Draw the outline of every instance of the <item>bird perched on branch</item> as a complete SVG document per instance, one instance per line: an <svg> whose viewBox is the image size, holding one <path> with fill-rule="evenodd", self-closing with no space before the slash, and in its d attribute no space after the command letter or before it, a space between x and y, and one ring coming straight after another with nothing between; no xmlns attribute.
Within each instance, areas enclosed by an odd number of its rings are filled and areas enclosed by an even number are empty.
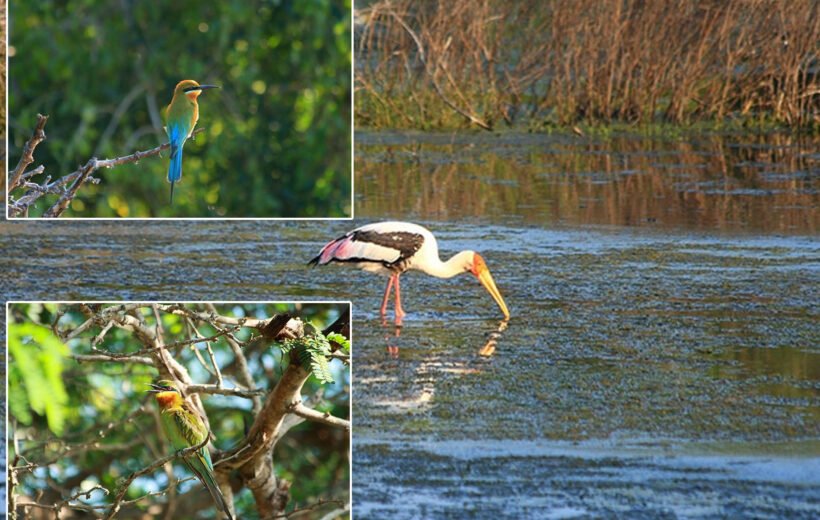
<svg viewBox="0 0 820 520"><path fill-rule="evenodd" d="M175 450L179 451L203 444L209 436L209 431L200 415L183 397L178 387L173 381L161 380L156 383L151 383L149 393L154 393L161 412L161 423L166 436ZM183 460L188 467L207 488L218 508L223 511L230 520L234 519L214 478L212 461L207 446L203 445L197 450L188 455L182 456Z"/></svg>
<svg viewBox="0 0 820 520"><path fill-rule="evenodd" d="M197 99L203 90L220 87L213 85L201 85L193 80L184 80L177 83L171 103L163 111L166 132L168 136L170 145L170 163L168 173L168 180L171 184L170 202L173 203L174 184L181 179L182 171L182 152L185 141L191 136L199 116Z"/></svg>
<svg viewBox="0 0 820 520"><path fill-rule="evenodd" d="M510 316L508 309L481 255L473 251L463 251L444 262L440 260L436 239L430 231L419 225L406 222L380 222L360 227L326 244L315 258L309 261L309 265L324 265L330 263L350 263L364 270L389 276L380 311L381 316L385 317L391 290L395 290L395 324L400 325L405 313L401 305L400 275L409 270L417 270L438 278L450 278L468 272L474 275L494 299L507 320Z"/></svg>

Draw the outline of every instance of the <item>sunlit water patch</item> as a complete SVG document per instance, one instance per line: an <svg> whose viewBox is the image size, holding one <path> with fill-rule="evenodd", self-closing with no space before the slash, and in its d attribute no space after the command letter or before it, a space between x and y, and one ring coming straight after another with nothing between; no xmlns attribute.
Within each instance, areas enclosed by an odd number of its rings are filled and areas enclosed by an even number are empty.
<svg viewBox="0 0 820 520"><path fill-rule="evenodd" d="M549 226L612 225L667 229L779 232L793 234L815 233L819 228L818 203L820 199L820 162L811 151L820 147L817 138L775 135L755 136L718 135L669 139L653 139L622 135L606 139L574 136L507 133L426 134L394 132L361 132L356 135L357 216L390 216L448 220L479 219L486 222L524 223Z"/></svg>

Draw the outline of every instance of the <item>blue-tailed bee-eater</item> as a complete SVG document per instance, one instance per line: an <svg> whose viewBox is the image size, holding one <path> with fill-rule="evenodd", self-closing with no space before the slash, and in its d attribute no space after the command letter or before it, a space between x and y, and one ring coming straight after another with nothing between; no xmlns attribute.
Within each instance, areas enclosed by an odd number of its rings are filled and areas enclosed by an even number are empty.
<svg viewBox="0 0 820 520"><path fill-rule="evenodd" d="M150 383L152 389L147 392L154 393L160 409L160 415L162 427L166 436L175 450L179 451L202 444L209 435L209 431L199 413L183 397L178 387L173 381L161 380L156 383ZM207 488L217 506L232 520L234 520L213 475L213 466L207 446L203 446L190 454L182 457L187 466Z"/></svg>
<svg viewBox="0 0 820 520"><path fill-rule="evenodd" d="M201 85L193 80L182 80L176 85L173 97L170 103L163 111L166 132L168 136L170 145L170 163L168 173L168 180L171 184L170 200L173 204L174 184L182 178L182 151L186 140L191 136L199 117L199 113L197 99L203 90L220 87L213 85Z"/></svg>

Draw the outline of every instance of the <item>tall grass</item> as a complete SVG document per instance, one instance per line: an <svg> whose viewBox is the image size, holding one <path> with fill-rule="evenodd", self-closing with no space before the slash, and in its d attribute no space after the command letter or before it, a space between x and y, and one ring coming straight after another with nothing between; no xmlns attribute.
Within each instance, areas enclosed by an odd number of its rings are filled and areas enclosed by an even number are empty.
<svg viewBox="0 0 820 520"><path fill-rule="evenodd" d="M490 0L387 0L374 2L358 13L356 81L358 124L387 124L415 127L477 123L481 126L537 121L565 125L580 122L656 122L687 123L704 120L761 119L799 127L820 127L820 4L815 0L521 0L505 2Z"/></svg>

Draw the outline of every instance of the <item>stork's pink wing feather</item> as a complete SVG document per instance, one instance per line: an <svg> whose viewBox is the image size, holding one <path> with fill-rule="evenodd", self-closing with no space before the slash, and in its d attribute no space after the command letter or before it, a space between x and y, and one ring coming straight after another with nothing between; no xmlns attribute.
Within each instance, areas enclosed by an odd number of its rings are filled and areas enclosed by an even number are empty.
<svg viewBox="0 0 820 520"><path fill-rule="evenodd" d="M327 244L323 248L320 253L312 262L323 265L333 261L345 262L346 261L364 261L384 263L391 263L396 261L400 258L401 252L395 249L364 241L356 240L353 235L346 235Z"/></svg>

